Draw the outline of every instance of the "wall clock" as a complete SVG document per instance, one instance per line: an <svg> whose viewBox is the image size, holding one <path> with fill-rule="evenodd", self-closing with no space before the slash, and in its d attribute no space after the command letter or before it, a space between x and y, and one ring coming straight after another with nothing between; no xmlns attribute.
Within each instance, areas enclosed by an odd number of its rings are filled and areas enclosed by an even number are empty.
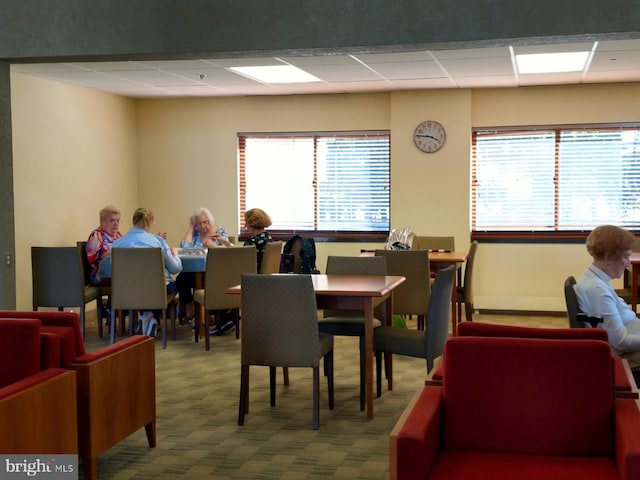
<svg viewBox="0 0 640 480"><path fill-rule="evenodd" d="M446 140L446 132L443 126L438 121L429 120L421 123L417 126L414 132L414 142L417 148L426 153L434 153L441 149Z"/></svg>

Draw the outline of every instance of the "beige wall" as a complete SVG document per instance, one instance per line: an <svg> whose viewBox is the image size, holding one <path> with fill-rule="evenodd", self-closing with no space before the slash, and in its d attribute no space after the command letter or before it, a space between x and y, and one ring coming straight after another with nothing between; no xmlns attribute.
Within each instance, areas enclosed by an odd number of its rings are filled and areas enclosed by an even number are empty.
<svg viewBox="0 0 640 480"><path fill-rule="evenodd" d="M77 240L86 240L91 230L98 225L98 211L110 202L120 207L127 216L126 225L138 201L138 177L136 115L135 101L90 89L80 88L27 76L11 74L12 102L16 252L16 305L18 309L31 309L31 273L30 246L74 245Z"/></svg>
<svg viewBox="0 0 640 480"><path fill-rule="evenodd" d="M102 93L16 75L12 76L16 205L18 281L18 308L30 307L29 246L39 244L68 244L86 236L94 225L97 212L104 203L115 202L124 210L123 232L129 228L131 211L140 204L155 211L157 229L169 232L169 243L176 245L186 229L188 216L199 206L207 206L232 236L238 234L237 132L376 129L392 130L392 228L410 226L417 234L455 234L458 248L469 247L470 134L472 126L638 121L640 84L475 90L430 90L384 94L156 100L133 101ZM560 311L564 309L562 282L568 274L579 275L589 261L583 245L480 244L475 275L477 308ZM426 119L439 120L447 129L446 147L434 154L423 154L413 146L412 134L416 125ZM322 269L329 254L354 254L375 244L318 243L318 266ZM34 195L53 211L29 202ZM109 180L97 183L98 175Z"/></svg>

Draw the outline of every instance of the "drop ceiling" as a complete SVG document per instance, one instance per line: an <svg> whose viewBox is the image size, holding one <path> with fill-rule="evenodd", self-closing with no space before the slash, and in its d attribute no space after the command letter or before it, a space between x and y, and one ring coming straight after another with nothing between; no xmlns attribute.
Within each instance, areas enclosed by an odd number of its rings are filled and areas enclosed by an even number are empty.
<svg viewBox="0 0 640 480"><path fill-rule="evenodd" d="M287 56L256 58L207 58L188 60L12 64L12 71L70 84L102 90L134 98L207 97L382 92L419 89L466 88L496 88L544 85L640 82L640 39L592 42L525 46L508 46L451 50L427 50L408 52L369 54L347 54L312 56ZM518 75L513 62L513 55L532 53L551 53L569 51L594 51L583 72ZM229 67L253 65L284 65L294 65L318 77L321 82L292 84L264 84L230 71Z"/></svg>

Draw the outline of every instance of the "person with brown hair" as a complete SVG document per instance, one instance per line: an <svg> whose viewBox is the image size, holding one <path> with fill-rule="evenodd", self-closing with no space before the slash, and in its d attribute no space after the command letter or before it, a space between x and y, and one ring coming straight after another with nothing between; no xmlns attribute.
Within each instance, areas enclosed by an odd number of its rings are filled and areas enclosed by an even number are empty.
<svg viewBox="0 0 640 480"><path fill-rule="evenodd" d="M248 233L249 237L244 243L245 246L254 245L257 250L257 266L259 271L263 254L267 243L274 240L266 230L272 223L271 219L267 213L263 210L258 208L253 208L245 212L245 231Z"/></svg>
<svg viewBox="0 0 640 480"><path fill-rule="evenodd" d="M589 316L603 319L600 325L607 331L609 343L613 353L627 359L635 377L640 375L640 321L624 300L617 295L611 283L611 279L620 278L630 265L630 258L635 238L632 233L614 225L604 225L596 228L587 236L586 247L593 260L592 264L587 268L575 286L580 311Z"/></svg>

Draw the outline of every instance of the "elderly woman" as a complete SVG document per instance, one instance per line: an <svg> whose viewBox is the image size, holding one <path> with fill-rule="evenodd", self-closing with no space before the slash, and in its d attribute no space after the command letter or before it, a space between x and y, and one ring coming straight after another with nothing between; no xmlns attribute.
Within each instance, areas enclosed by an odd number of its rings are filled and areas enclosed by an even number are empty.
<svg viewBox="0 0 640 480"><path fill-rule="evenodd" d="M244 246L254 245L257 250L257 267L259 272L263 254L267 243L273 241L273 239L268 232L265 231L272 223L271 219L267 213L258 208L253 208L245 212L245 230L250 237L244 242Z"/></svg>
<svg viewBox="0 0 640 480"><path fill-rule="evenodd" d="M108 286L112 283L110 278L102 278L100 270L100 262L109 256L112 245L114 241L122 236L119 230L119 226L121 217L121 211L111 204L103 208L99 213L99 219L100 223L99 227L92 231L88 238L85 249L88 260L91 267L90 280L93 285L100 286Z"/></svg>
<svg viewBox="0 0 640 480"><path fill-rule="evenodd" d="M233 246L229 240L226 230L222 227L216 225L215 220L211 212L207 208L201 207L196 212L189 220L189 227L181 242L181 247L201 247L205 248L226 247Z"/></svg>
<svg viewBox="0 0 640 480"><path fill-rule="evenodd" d="M133 226L125 235L113 242L113 248L124 247L140 247L145 248L154 247L158 247L162 249L164 259L165 269L166 289L167 293L174 293L176 290L176 285L171 275L178 273L182 270L182 263L179 257L177 248L170 248L162 236L150 233L150 230L154 223L154 216L152 212L145 208L138 208L134 213L132 218ZM149 322L154 316L153 312L145 312L143 315L145 321Z"/></svg>
<svg viewBox="0 0 640 480"><path fill-rule="evenodd" d="M189 218L189 227L180 244L181 248L194 247L209 248L226 247L234 246L229 240L226 230L222 227L216 225L215 220L211 212L206 207L201 207ZM195 286L196 280L194 272L181 272L176 279L177 289L179 296L182 314L179 323L183 325L188 324L193 320L194 316L193 290Z"/></svg>
<svg viewBox="0 0 640 480"><path fill-rule="evenodd" d="M611 279L620 278L630 263L630 257L635 238L632 233L613 225L604 225L594 229L587 238L586 247L593 260L592 264L587 268L575 286L580 311L590 316L603 319L602 327L608 332L608 340L613 353L627 359L636 379L640 373L640 321L624 300L617 295L611 283Z"/></svg>

